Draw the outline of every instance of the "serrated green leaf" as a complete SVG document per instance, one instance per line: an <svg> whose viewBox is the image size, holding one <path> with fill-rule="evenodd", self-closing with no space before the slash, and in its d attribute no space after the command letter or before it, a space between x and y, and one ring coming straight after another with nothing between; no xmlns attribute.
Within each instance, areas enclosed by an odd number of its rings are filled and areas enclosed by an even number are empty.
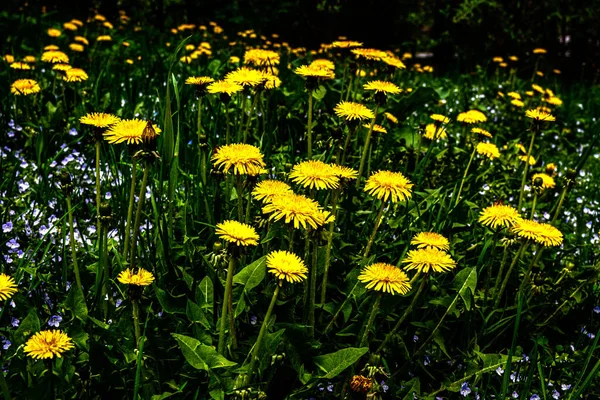
<svg viewBox="0 0 600 400"><path fill-rule="evenodd" d="M229 367L237 365L236 363L228 360L217 352L213 347L202 344L201 342L193 338L183 335L172 333L172 335L176 340L187 362L196 369L208 371L212 369Z"/></svg>
<svg viewBox="0 0 600 400"><path fill-rule="evenodd" d="M336 352L318 356L313 358L314 362L324 374L318 377L324 379L331 379L337 376L347 368L352 365L370 350L366 347L362 348L348 348L340 350Z"/></svg>
<svg viewBox="0 0 600 400"><path fill-rule="evenodd" d="M246 267L233 277L233 283L244 285L244 292L248 293L252 289L260 284L264 278L266 273L266 256L263 256Z"/></svg>

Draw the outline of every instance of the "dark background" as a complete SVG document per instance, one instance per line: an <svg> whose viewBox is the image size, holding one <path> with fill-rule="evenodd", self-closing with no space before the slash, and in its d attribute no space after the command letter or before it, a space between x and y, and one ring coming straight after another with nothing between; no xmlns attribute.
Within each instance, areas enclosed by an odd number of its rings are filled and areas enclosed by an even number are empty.
<svg viewBox="0 0 600 400"><path fill-rule="evenodd" d="M508 0L504 1L484 0L281 0L240 0L230 1L156 0L89 1L56 0L52 2L34 0L27 3L29 10L40 10L44 4L49 12L55 10L67 20L74 17L84 19L94 7L110 20L116 20L119 9L124 9L133 20L152 25L165 30L181 23L201 24L213 20L219 23L232 38L239 30L254 29L260 34L278 33L284 41L298 47L317 48L319 44L333 41L340 35L363 42L368 46L405 51L431 51L435 56L426 63L433 64L438 72L465 72L495 56L516 55L523 59L535 46L548 49L548 64L563 71L563 77L568 81L595 80L599 70L600 42L600 1L566 0ZM0 6L1 11L16 12L24 5L22 1L4 0ZM11 33L0 27L2 37Z"/></svg>

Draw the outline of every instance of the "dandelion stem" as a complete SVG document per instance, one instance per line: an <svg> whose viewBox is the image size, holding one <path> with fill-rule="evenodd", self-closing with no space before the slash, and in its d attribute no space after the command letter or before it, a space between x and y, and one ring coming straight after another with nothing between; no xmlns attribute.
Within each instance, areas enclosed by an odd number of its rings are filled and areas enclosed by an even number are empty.
<svg viewBox="0 0 600 400"><path fill-rule="evenodd" d="M410 314L414 308L416 304L417 300L423 291L428 281L429 275L427 274L422 278L421 283L410 304L401 317L397 322L393 329L387 334L384 340L378 348L375 353L378 354L384 349L386 345L389 341L396 333L404 321Z"/></svg>
<svg viewBox="0 0 600 400"><path fill-rule="evenodd" d="M226 145L229 145L231 141L230 134L230 120L228 104L226 103L224 103L225 109L226 129Z"/></svg>
<svg viewBox="0 0 600 400"><path fill-rule="evenodd" d="M257 362L259 361L258 357L261 345L267 330L268 324L276 302L280 289L281 283L283 282L279 281L276 287L266 314L262 323L257 340L252 350L251 360L246 379L246 385L250 385L255 371Z"/></svg>
<svg viewBox="0 0 600 400"><path fill-rule="evenodd" d="M218 346L218 352L222 355L224 355L225 349L225 332L227 324L227 314L229 307L228 303L229 303L232 288L234 271L235 271L236 261L235 257L231 254L230 258L227 273L227 275L222 307Z"/></svg>
<svg viewBox="0 0 600 400"><path fill-rule="evenodd" d="M533 148L535 137L539 128L539 124L535 124L535 129L532 130L532 133L530 143L527 154L527 157L525 163L524 170L521 183L520 192L517 210L520 212L524 196L524 189L528 171L529 167L529 162Z"/></svg>
<svg viewBox="0 0 600 400"><path fill-rule="evenodd" d="M97 139L95 149L96 149L95 166L96 190L96 202L97 224L97 230L99 236L100 234L101 227L100 216L101 191L100 176L100 160L101 144L101 140Z"/></svg>
<svg viewBox="0 0 600 400"><path fill-rule="evenodd" d="M66 198L68 215L69 225L70 245L71 249L73 266L77 285L83 295L83 289L80 276L77 259L76 245L74 231L74 226L73 213L71 199L71 195L67 193Z"/></svg>
<svg viewBox="0 0 600 400"><path fill-rule="evenodd" d="M511 273L529 243L528 241L523 241L514 258L509 268L500 288L499 293L495 294L496 298L494 304L493 309L497 309L501 300L504 291L507 285L510 278Z"/></svg>
<svg viewBox="0 0 600 400"><path fill-rule="evenodd" d="M364 347L367 343L369 333L374 323L380 303L381 299L381 293L378 293L374 303L368 320L365 326L363 334L358 347Z"/></svg>
<svg viewBox="0 0 600 400"><path fill-rule="evenodd" d="M351 144L351 140L353 136L356 132L358 128L356 127L353 129L349 127L348 128L348 133L346 137L342 155L341 162L340 164L343 165L345 164L346 156L350 151Z"/></svg>
<svg viewBox="0 0 600 400"><path fill-rule="evenodd" d="M471 153L470 158L462 178L461 181L457 195L455 203L455 207L457 206L460 201L460 196L462 192L463 187L467 177L469 169L472 163L476 151L476 147L477 146L473 145L473 150Z"/></svg>
<svg viewBox="0 0 600 400"><path fill-rule="evenodd" d="M237 195L237 203L238 217L238 221L242 222L244 217L243 202L243 184L241 176L237 175L236 174L235 179Z"/></svg>
<svg viewBox="0 0 600 400"><path fill-rule="evenodd" d="M202 142L201 134L202 134L201 124L202 96L198 96L198 102L197 123L197 131L199 148L200 150L200 155L201 153L201 149L200 145Z"/></svg>
<svg viewBox="0 0 600 400"><path fill-rule="evenodd" d="M140 326L139 319L140 321L139 314L139 307L138 300L132 300L133 319L134 323L135 342L136 349L139 344L140 339L141 335Z"/></svg>
<svg viewBox="0 0 600 400"><path fill-rule="evenodd" d="M243 142L246 143L250 125L251 123L251 115L249 115L247 117L244 134L243 137ZM254 109L256 108L259 95L257 92L254 97L253 102L251 106L250 113L251 114Z"/></svg>
<svg viewBox="0 0 600 400"><path fill-rule="evenodd" d="M129 253L130 234L131 228L131 223L134 205L135 190L136 182L137 165L137 161L134 157L132 160L132 175L130 189L128 210L125 229L124 250L123 257L127 257Z"/></svg>
<svg viewBox="0 0 600 400"><path fill-rule="evenodd" d="M358 175L356 181L355 187L358 189L360 187L361 179L370 145L371 138L379 108L379 104L375 106L374 116L371 121L367 135L365 141L363 150L360 161Z"/></svg>
<svg viewBox="0 0 600 400"><path fill-rule="evenodd" d="M244 118L246 115L246 96L244 92L240 92L241 100L241 113L240 118L238 124L239 129L238 130L237 138L237 142L240 142L242 139L242 131Z"/></svg>
<svg viewBox="0 0 600 400"><path fill-rule="evenodd" d="M375 238L376 233L381 222L382 217L384 209L384 207L386 203L385 201L381 201L381 205L376 218L375 220L375 224L373 230L369 239L367 245L363 254L363 259L367 258Z"/></svg>
<svg viewBox="0 0 600 400"><path fill-rule="evenodd" d="M554 225L558 217L560 211L564 202L568 190L568 186L566 185L565 185L560 196L554 215L550 223L552 225Z"/></svg>
<svg viewBox="0 0 600 400"><path fill-rule="evenodd" d="M324 304L326 300L326 295L328 279L328 273L331 262L331 256L333 233L335 224L335 220L337 209L337 205L339 197L341 190L341 184L340 187L334 191L331 206L331 213L334 217L334 221L330 222L329 224L327 240L327 245L325 254L325 258L324 271L321 290L321 296L320 303Z"/></svg>
<svg viewBox="0 0 600 400"><path fill-rule="evenodd" d="M108 302L106 299L108 292L109 266L106 259L107 255L108 228L101 223L100 228L99 256L99 260L100 266L99 270L102 271L102 281L100 301L102 302L102 305L104 321L106 321L108 316Z"/></svg>
<svg viewBox="0 0 600 400"><path fill-rule="evenodd" d="M310 337L314 337L315 321L315 306L317 286L316 284L317 278L318 256L318 239L315 237L313 237L313 241L312 264L310 274L310 282L309 307L308 323L310 326L309 333Z"/></svg>
<svg viewBox="0 0 600 400"><path fill-rule="evenodd" d="M530 219L533 219L535 210L537 203L538 195L536 191L534 194L533 203L532 201L532 206L531 210Z"/></svg>
<svg viewBox="0 0 600 400"><path fill-rule="evenodd" d="M130 262L130 266L133 270L136 266L137 246L137 236L141 220L143 206L145 197L146 187L148 179L150 162L146 161L144 168L143 176L139 194L135 220L132 233L131 246Z"/></svg>
<svg viewBox="0 0 600 400"><path fill-rule="evenodd" d="M313 90L312 88L308 90L308 119L307 132L308 154L308 160L312 159L312 121L313 99Z"/></svg>

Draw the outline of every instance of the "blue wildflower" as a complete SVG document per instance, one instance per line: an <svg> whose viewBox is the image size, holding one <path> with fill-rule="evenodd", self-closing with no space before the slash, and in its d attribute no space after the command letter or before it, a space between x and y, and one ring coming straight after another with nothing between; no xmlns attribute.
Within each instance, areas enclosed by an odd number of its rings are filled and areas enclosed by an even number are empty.
<svg viewBox="0 0 600 400"><path fill-rule="evenodd" d="M560 398L560 394L556 389L554 390L553 390L552 394L552 398L556 400L558 400Z"/></svg>
<svg viewBox="0 0 600 400"><path fill-rule="evenodd" d="M48 322L48 324L49 326L58 328L59 327L61 322L62 322L62 317L58 315L54 315L52 316L51 316Z"/></svg>
<svg viewBox="0 0 600 400"><path fill-rule="evenodd" d="M540 399L539 395L535 394L533 394L530 398L529 400L540 400Z"/></svg>
<svg viewBox="0 0 600 400"><path fill-rule="evenodd" d="M462 386L461 384L460 394L464 396L465 397L471 393L471 389L468 387L468 383L467 382L463 382Z"/></svg>

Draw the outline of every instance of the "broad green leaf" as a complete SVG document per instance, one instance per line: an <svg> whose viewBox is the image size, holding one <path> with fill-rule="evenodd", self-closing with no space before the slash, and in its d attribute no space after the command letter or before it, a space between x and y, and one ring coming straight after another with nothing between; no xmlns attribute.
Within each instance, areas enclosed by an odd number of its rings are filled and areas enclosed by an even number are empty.
<svg viewBox="0 0 600 400"><path fill-rule="evenodd" d="M214 291L213 284L211 280L208 276L205 276L200 283L197 288L196 295L196 300L199 306L209 311L209 312L213 312Z"/></svg>
<svg viewBox="0 0 600 400"><path fill-rule="evenodd" d="M397 399L403 392L406 396L402 397L402 400L413 400L415 399L414 395L420 395L420 381L418 377L412 379L404 385L405 387L406 388L400 390L396 395Z"/></svg>
<svg viewBox="0 0 600 400"><path fill-rule="evenodd" d="M352 365L370 350L366 347L362 348L348 348L340 350L336 352L318 356L313 358L314 363L320 368L324 374L318 378L327 379L331 379L337 376L347 368Z"/></svg>
<svg viewBox="0 0 600 400"><path fill-rule="evenodd" d="M164 311L168 313L172 314L176 313L185 314L185 310L183 305L174 304L177 300L165 291L160 288L156 285L153 285L154 290L157 298Z"/></svg>
<svg viewBox="0 0 600 400"><path fill-rule="evenodd" d="M190 322L195 323L199 323L208 330L212 328L210 323L206 317L202 308L195 303L188 299L186 309L186 314Z"/></svg>
<svg viewBox="0 0 600 400"><path fill-rule="evenodd" d="M471 308L471 300L475 293L477 282L477 276L476 267L472 267L470 268L466 268L460 271L456 276L453 283L453 286L458 289L460 296L463 300L467 309L470 310ZM471 294L468 293L470 290Z"/></svg>
<svg viewBox="0 0 600 400"><path fill-rule="evenodd" d="M264 278L266 271L266 256L263 256L246 267L233 277L233 283L240 284L244 285L244 292L248 293L251 290L255 287L259 285Z"/></svg>
<svg viewBox="0 0 600 400"><path fill-rule="evenodd" d="M71 311L75 317L83 322L87 320L88 315L88 311L84 296L80 289L77 285L73 285L69 291L67 298L63 304L66 309Z"/></svg>
<svg viewBox="0 0 600 400"><path fill-rule="evenodd" d="M37 315L36 308L30 308L29 312L27 316L21 323L16 331L14 336L16 345L22 344L32 335L40 330L40 323L39 319Z"/></svg>
<svg viewBox="0 0 600 400"><path fill-rule="evenodd" d="M210 371L208 370L219 368L230 367L236 365L236 363L228 360L217 352L213 347L202 344L201 342L193 338L183 335L172 333L172 336L176 339L185 358L191 366L196 369Z"/></svg>

